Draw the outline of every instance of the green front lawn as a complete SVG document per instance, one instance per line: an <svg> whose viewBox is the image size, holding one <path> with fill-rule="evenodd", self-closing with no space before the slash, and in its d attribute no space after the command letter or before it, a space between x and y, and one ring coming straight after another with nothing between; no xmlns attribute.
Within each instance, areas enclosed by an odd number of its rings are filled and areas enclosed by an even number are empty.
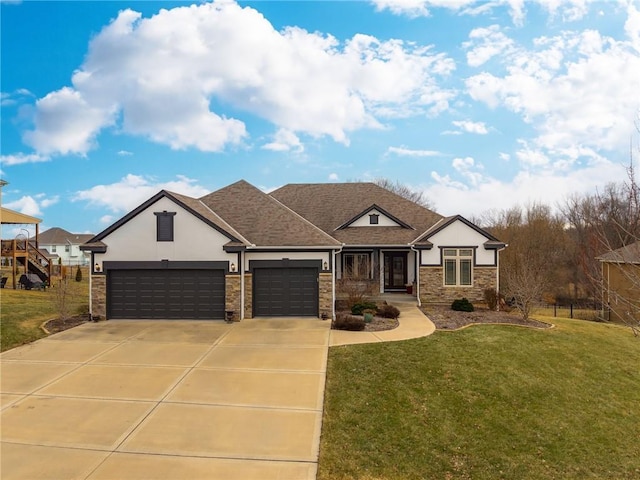
<svg viewBox="0 0 640 480"><path fill-rule="evenodd" d="M453 332L437 332L430 337L401 342L330 348L318 480L357 479L623 479L640 479L640 340L623 327L567 319L543 319L557 324L555 329L538 330L509 326L484 325Z"/></svg>
<svg viewBox="0 0 640 480"><path fill-rule="evenodd" d="M40 327L42 323L58 316L54 287L45 291L33 290L15 290L8 288L0 289L0 351L4 351L22 344L31 342L45 336L45 332ZM88 311L88 281L85 277L81 283L69 280L70 295L68 301L69 312L73 315L83 312Z"/></svg>

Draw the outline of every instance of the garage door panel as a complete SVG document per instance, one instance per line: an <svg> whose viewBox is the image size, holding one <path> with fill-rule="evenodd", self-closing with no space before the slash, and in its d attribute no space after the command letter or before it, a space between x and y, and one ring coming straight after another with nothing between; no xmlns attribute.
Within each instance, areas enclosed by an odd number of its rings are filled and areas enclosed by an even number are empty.
<svg viewBox="0 0 640 480"><path fill-rule="evenodd" d="M224 297L224 270L174 270L170 269L154 270L135 270L113 270L108 272L108 318L173 319L223 319L225 304Z"/></svg>
<svg viewBox="0 0 640 480"><path fill-rule="evenodd" d="M314 268L293 268L258 268L254 270L254 315L259 316L318 316L318 270Z"/></svg>

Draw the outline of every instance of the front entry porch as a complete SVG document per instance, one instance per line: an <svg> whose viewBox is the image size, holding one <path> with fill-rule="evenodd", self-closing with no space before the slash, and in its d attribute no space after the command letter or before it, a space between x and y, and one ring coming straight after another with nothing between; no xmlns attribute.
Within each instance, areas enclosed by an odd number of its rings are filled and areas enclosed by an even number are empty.
<svg viewBox="0 0 640 480"><path fill-rule="evenodd" d="M407 249L373 248L368 250L361 249L345 250L337 257L337 265L338 295L340 295L341 283L347 282L359 284L363 288L368 285L369 293L373 295L387 293L413 293L416 277L416 252Z"/></svg>

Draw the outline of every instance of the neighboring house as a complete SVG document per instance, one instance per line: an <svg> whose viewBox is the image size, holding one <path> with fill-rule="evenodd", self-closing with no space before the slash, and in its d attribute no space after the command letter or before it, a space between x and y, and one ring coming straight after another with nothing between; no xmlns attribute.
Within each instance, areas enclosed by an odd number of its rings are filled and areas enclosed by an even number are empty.
<svg viewBox="0 0 640 480"><path fill-rule="evenodd" d="M607 253L598 257L602 267L603 318L615 322L634 323L640 322L640 241Z"/></svg>
<svg viewBox="0 0 640 480"><path fill-rule="evenodd" d="M40 249L46 250L49 254L49 258L55 263L60 263L66 266L89 265L90 260L90 256L87 252L81 251L80 246L92 238L94 234L77 234L71 233L61 228L55 227L40 233L38 240Z"/></svg>
<svg viewBox="0 0 640 480"><path fill-rule="evenodd" d="M485 288L499 288L498 257L505 244L460 216L444 217L371 183L323 184L291 184L267 194L243 180L197 199L165 191L160 192L89 241L83 248L92 254L91 307L92 315L109 318L224 318L227 311L237 320L261 316L333 316L338 280L348 275L358 281L372 282L378 292L413 291L420 302L449 302L464 296L474 301L481 300Z"/></svg>

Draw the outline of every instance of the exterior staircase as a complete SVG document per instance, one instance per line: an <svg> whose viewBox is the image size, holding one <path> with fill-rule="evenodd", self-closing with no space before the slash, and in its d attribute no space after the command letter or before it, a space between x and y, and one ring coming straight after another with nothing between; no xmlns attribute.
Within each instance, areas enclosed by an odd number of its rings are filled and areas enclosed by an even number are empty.
<svg viewBox="0 0 640 480"><path fill-rule="evenodd" d="M19 239L2 240L1 245L1 253L2 257L12 259L14 282L16 286L16 277L19 270L26 270L30 273L34 273L44 282L49 283L52 271L52 266L44 251L38 248L34 243Z"/></svg>

